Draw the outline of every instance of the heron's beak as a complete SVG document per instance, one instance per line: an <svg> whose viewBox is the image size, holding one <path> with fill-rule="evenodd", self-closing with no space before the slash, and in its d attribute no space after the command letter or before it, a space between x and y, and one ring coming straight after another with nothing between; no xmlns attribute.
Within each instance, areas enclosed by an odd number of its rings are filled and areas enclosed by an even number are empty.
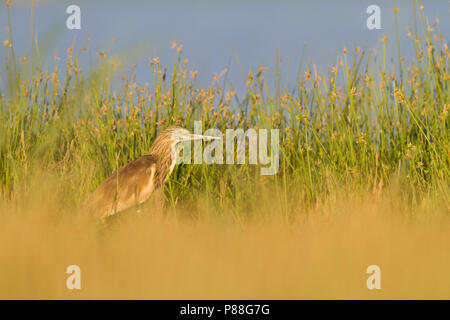
<svg viewBox="0 0 450 320"><path fill-rule="evenodd" d="M212 136L196 134L190 134L187 138L186 136L186 140L211 140L222 139L222 137Z"/></svg>

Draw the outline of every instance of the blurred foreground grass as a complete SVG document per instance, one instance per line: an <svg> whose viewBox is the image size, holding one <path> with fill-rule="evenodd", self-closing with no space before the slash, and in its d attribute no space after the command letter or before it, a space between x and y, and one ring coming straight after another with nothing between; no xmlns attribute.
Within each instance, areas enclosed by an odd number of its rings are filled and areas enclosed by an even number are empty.
<svg viewBox="0 0 450 320"><path fill-rule="evenodd" d="M380 199L371 194L362 198L341 194L308 210L299 209L291 213L296 217L288 223L276 208L282 204L273 202L271 207L262 206L253 213L260 218L238 225L231 212L225 212L220 216L205 209L196 211L197 218L193 219L191 211L164 209L152 200L143 209L140 216L133 213L122 215L118 221L105 227L75 218L60 209L55 198L55 188L46 186L26 200L16 204L0 205L1 221L0 228L0 298L37 299L253 299L432 299L449 299L450 292L450 253L448 249L450 226L448 210L428 200L412 209L398 197L399 190L391 190ZM81 290L67 290L65 268L74 264L81 268ZM381 290L368 290L366 268L374 264L381 267Z"/></svg>

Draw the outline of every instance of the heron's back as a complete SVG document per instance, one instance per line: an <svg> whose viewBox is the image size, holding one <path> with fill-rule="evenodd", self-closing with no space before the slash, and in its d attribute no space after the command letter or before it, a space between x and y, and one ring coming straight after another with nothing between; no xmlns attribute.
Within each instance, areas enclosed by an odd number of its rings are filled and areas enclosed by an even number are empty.
<svg viewBox="0 0 450 320"><path fill-rule="evenodd" d="M155 180L155 176L157 160L153 155L145 155L136 159L124 166L114 173L98 186L96 190L90 195L85 204L85 208L96 216L102 218L127 209L145 201L149 198L156 186Z"/></svg>

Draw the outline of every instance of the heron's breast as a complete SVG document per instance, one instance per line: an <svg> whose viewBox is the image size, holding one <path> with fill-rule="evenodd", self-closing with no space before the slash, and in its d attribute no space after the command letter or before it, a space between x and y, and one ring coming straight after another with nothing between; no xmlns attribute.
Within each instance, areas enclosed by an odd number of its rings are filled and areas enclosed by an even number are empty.
<svg viewBox="0 0 450 320"><path fill-rule="evenodd" d="M155 180L155 168L151 168L151 173L148 178L148 179L145 180L143 185L141 187L138 197L138 202L141 203L145 202L150 197L154 190L156 185Z"/></svg>
<svg viewBox="0 0 450 320"><path fill-rule="evenodd" d="M176 159L172 159L172 161L169 168L169 172L168 175L170 175L173 171L176 164Z"/></svg>

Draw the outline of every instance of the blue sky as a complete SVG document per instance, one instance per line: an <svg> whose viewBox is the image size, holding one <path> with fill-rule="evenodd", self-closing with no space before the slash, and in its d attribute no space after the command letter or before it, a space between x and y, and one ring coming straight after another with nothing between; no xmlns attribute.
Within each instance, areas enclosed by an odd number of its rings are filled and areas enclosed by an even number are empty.
<svg viewBox="0 0 450 320"><path fill-rule="evenodd" d="M408 28L412 23L412 0L393 1L389 0L368 1L336 0L271 1L267 0L217 1L198 0L190 1L102 1L98 0L82 1L39 1L35 3L34 27L39 39L41 51L49 65L56 50L63 59L68 47L73 43L78 47L86 45L88 35L95 51L111 49L111 53L119 55L129 69L135 64L138 80L145 81L151 76L148 62L150 58L158 56L163 64L170 68L173 58L171 44L174 39L183 45L183 55L189 59L190 66L199 71L199 82L206 85L210 82L214 73L220 73L225 67L230 67L230 79L238 86L243 83L240 67L247 73L250 67L266 66L273 71L277 52L283 59L284 76L292 80L297 72L303 48L305 48L305 62L310 61L325 70L345 46L350 49L357 45L368 49L378 47L380 37L388 36L391 47L395 46L394 19L393 8L399 6L399 30L403 54L407 57L412 54L412 48L406 35ZM15 45L20 57L30 45L31 1L13 2L12 17ZM425 1L425 12L432 23L440 16L442 30L447 38L450 28L449 10L450 3L446 0ZM81 9L82 30L67 30L65 23L68 16L65 11L69 4L78 4ZM366 8L373 3L381 7L382 30L368 30L366 26ZM3 0L0 7L0 36L5 40L7 35L7 21ZM3 47L0 53L4 55ZM87 59L82 63L87 64Z"/></svg>

